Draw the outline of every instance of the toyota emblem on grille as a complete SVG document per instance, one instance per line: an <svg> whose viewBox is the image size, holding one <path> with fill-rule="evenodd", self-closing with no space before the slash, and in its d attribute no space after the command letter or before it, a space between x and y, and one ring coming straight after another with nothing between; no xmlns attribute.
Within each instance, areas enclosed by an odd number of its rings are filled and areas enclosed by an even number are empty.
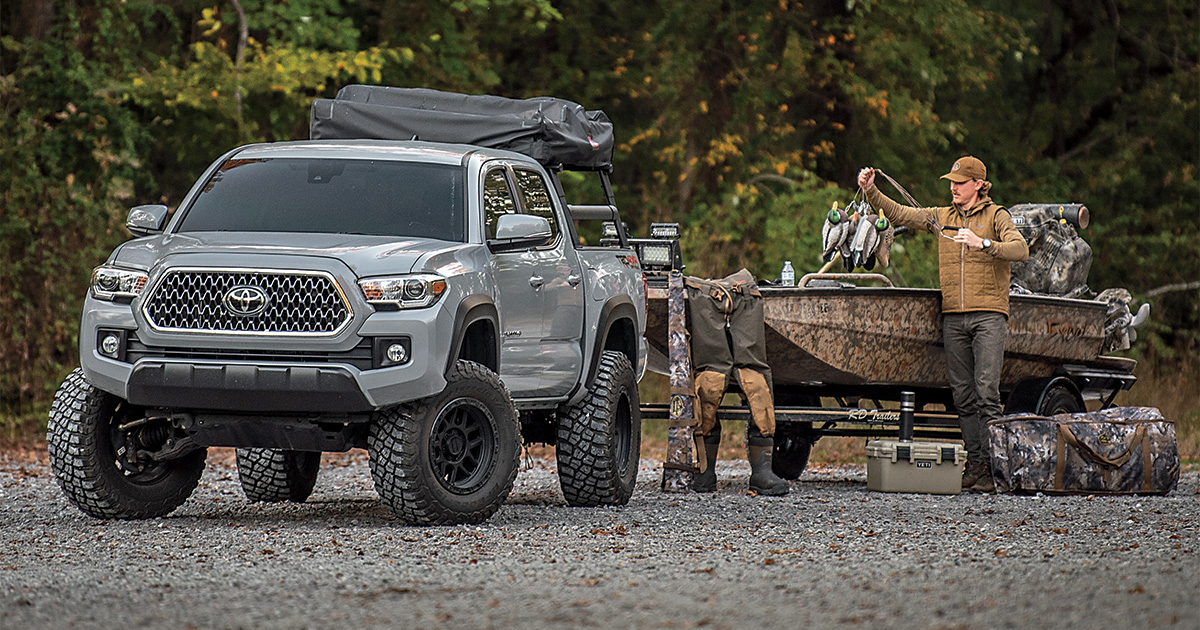
<svg viewBox="0 0 1200 630"><path fill-rule="evenodd" d="M239 316L255 316L261 314L266 308L269 300L265 291L260 288L252 286L237 286L226 292L222 300L223 307L230 313Z"/></svg>

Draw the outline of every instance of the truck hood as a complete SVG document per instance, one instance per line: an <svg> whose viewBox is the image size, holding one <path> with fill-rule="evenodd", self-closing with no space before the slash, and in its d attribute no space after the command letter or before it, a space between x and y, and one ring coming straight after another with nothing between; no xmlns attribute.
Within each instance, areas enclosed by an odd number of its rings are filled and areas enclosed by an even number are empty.
<svg viewBox="0 0 1200 630"><path fill-rule="evenodd" d="M170 234L138 239L125 243L111 256L110 261L121 266L147 270L158 261L171 259L172 264L188 264L181 259L193 254L215 254L223 256L309 256L335 259L345 264L359 277L415 271L424 259L445 258L436 254L447 253L465 245L441 240L346 234L214 232L193 232L184 234Z"/></svg>

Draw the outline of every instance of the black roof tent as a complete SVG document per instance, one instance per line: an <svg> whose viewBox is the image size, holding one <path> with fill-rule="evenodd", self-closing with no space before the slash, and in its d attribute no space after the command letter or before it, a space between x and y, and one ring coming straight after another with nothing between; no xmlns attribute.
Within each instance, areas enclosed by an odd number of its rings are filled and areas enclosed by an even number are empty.
<svg viewBox="0 0 1200 630"><path fill-rule="evenodd" d="M406 88L360 85L349 85L342 88L334 99L316 99L313 103L310 122L310 138L315 139L359 139L416 140L469 144L523 153L548 167L572 170L611 170L614 143L613 126L602 110L585 111L578 103L551 97L537 97L523 100L487 95L467 95L420 88Z"/></svg>

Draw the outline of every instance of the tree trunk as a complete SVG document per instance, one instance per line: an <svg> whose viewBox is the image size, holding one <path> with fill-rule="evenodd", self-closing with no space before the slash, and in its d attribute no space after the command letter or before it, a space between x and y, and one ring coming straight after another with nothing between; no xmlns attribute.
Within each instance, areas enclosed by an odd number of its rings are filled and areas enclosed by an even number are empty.
<svg viewBox="0 0 1200 630"><path fill-rule="evenodd" d="M46 37L54 18L55 0L23 0L16 26L12 34L19 40L30 38L41 40Z"/></svg>

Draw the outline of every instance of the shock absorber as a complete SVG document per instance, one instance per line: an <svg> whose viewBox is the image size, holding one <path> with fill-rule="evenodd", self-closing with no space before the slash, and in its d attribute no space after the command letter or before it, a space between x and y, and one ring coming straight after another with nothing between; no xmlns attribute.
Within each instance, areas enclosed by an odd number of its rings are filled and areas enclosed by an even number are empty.
<svg viewBox="0 0 1200 630"><path fill-rule="evenodd" d="M141 448L150 451L155 451L163 447L167 442L171 435L171 428L166 421L161 420L148 423L138 428L135 434L135 438Z"/></svg>

